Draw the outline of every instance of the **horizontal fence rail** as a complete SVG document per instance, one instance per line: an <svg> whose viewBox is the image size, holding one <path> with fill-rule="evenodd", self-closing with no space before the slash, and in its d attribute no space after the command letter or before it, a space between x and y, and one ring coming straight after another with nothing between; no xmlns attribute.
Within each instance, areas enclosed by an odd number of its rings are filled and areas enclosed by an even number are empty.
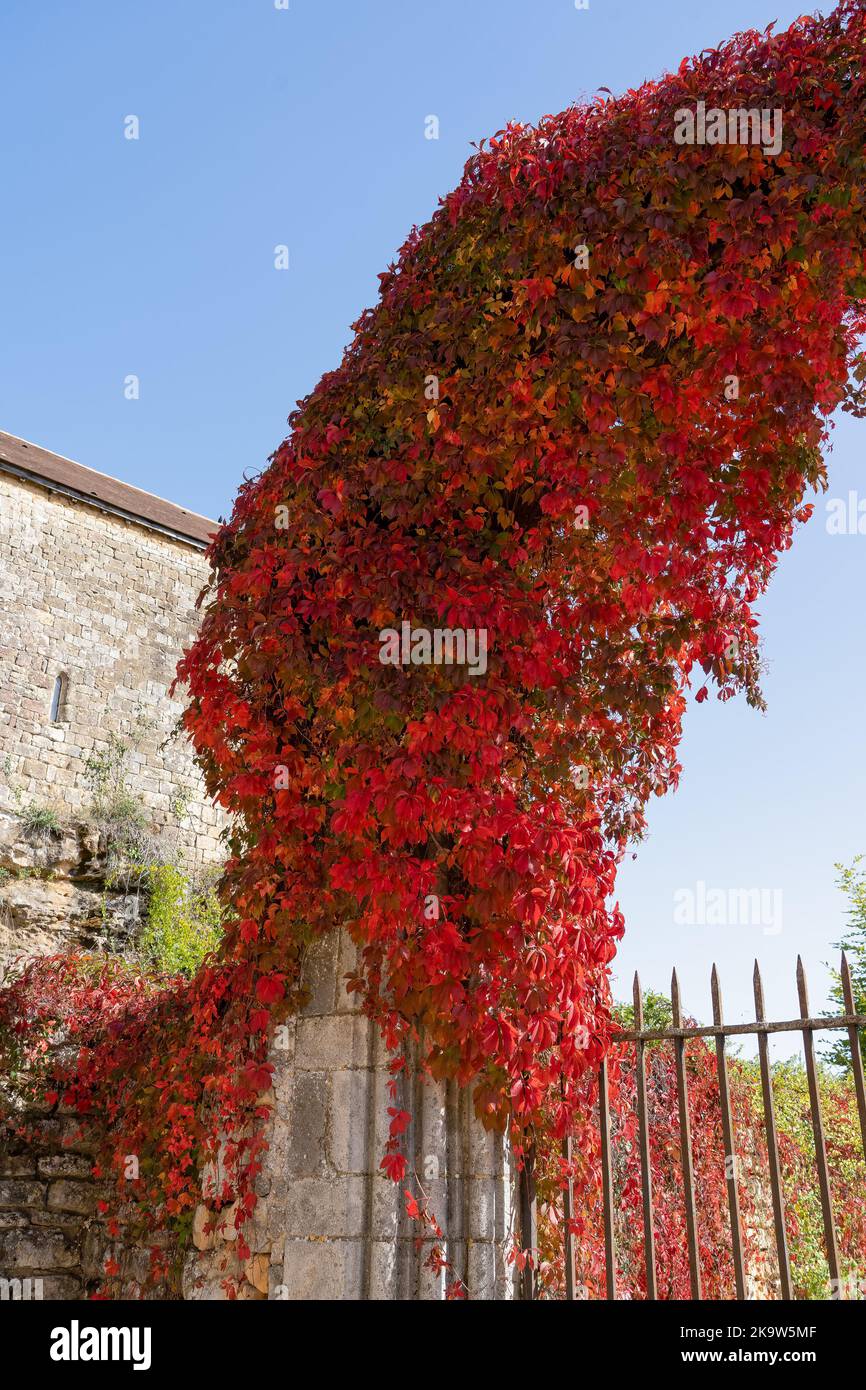
<svg viewBox="0 0 866 1390"><path fill-rule="evenodd" d="M847 1030L863 1154L866 1160L866 1090L859 1032L866 1027L866 1014L857 1014L849 965L843 952L840 973L845 1014L825 1017L810 1016L805 970L798 956L796 978L800 1018L775 1022L766 1020L762 979L756 960L753 977L755 1021L747 1024L726 1024L723 1020L721 988L715 964L711 976L712 1026L684 1025L677 971L673 971L671 987L672 1027L661 1029L644 1028L642 991L637 973L633 981L634 1027L613 1034L614 1043L634 1046L638 1146L640 1157L646 1297L654 1301L658 1296L645 1055L647 1043L671 1042L674 1051L679 1123L679 1137L691 1294L692 1299L701 1299L699 1222L689 1110L686 1042L697 1037L715 1040L721 1126L726 1156L726 1182L736 1299L747 1298L742 1225L739 1200L736 1133L731 1100L726 1046L727 1038L756 1035L780 1296L785 1300L794 1297L786 1232L784 1197L768 1040L770 1035L796 1031L802 1035L826 1259L834 1297L843 1297L843 1291L815 1051L816 1031ZM601 1147L602 1205L607 1299L617 1299L617 1274L609 1063L603 1058L598 1075L598 1111ZM576 1299L574 1242L569 1229L573 1214L573 1184L569 1181L564 1198L565 1299ZM537 1236L532 1165L521 1176L524 1198L524 1249L532 1250ZM536 1282L531 1275L522 1282L521 1297L531 1299L537 1296ZM571 1140L563 1143L563 1159L571 1160Z"/></svg>

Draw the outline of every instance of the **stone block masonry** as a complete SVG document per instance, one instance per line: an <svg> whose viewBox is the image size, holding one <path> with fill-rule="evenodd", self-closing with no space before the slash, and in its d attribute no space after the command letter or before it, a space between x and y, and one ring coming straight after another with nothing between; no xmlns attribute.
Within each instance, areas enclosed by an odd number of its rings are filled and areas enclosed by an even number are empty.
<svg viewBox="0 0 866 1390"><path fill-rule="evenodd" d="M0 1300L86 1300L101 1292L105 1285L105 1262L110 1256L119 1264L123 1297L165 1300L180 1297L180 1288L148 1284L151 1244L165 1244L163 1235L149 1236L147 1245L130 1242L123 1247L109 1236L106 1217L100 1214L100 1200L111 1194L93 1175L95 1146L85 1123L61 1107L48 1111L45 1107L17 1114L18 1125L7 1125L0 1141Z"/></svg>
<svg viewBox="0 0 866 1390"><path fill-rule="evenodd" d="M20 1118L30 1132L27 1142L6 1135L0 1153L0 1279L10 1298L84 1299L100 1284L103 1252L108 1242L95 1219L98 1190L92 1176L93 1157L90 1146L80 1135L78 1123L71 1115L24 1114Z"/></svg>
<svg viewBox="0 0 866 1390"><path fill-rule="evenodd" d="M195 1230L200 1252L186 1263L185 1297L213 1299L225 1298L224 1279L235 1280L244 1298L433 1301L445 1298L446 1281L461 1279L471 1299L505 1301L516 1297L514 1266L507 1261L514 1225L513 1179L504 1136L487 1133L472 1114L470 1093L453 1085L423 1082L416 1068L404 1074L396 1104L413 1115L405 1146L410 1169L418 1175L443 1234L442 1248L451 1268L434 1272L426 1263L433 1242L417 1240L423 1230L406 1216L403 1187L387 1178L378 1167L388 1138L388 1061L377 1030L358 1010L357 997L346 994L344 977L352 966L354 948L346 936L332 935L307 953L303 977L311 998L303 1011L289 1024L270 1054L275 1067L273 1116L252 1230L244 1229L257 1264L242 1268L232 1249L232 1217L199 1207Z"/></svg>
<svg viewBox="0 0 866 1390"><path fill-rule="evenodd" d="M155 832L172 821L178 798L189 798L181 841L198 859L218 859L221 816L207 800L186 738L175 733L183 700L168 698L177 662L197 629L195 601L210 572L200 541L100 504L97 492L169 519L190 514L16 440L5 450L0 438L0 810L15 810L21 799L54 809L64 818L80 816L88 805L87 757L108 750L110 736L134 736L130 757L130 783L148 811ZM58 489L53 480L6 470L5 457L57 474L63 463L78 487L83 487L75 472L97 480L92 501Z"/></svg>
<svg viewBox="0 0 866 1390"><path fill-rule="evenodd" d="M397 1103L414 1116L404 1144L411 1170L418 1174L443 1233L441 1247L450 1267L436 1272L426 1264L432 1243L406 1214L403 1190L412 1180L396 1185L378 1168L388 1136L387 1060L376 1028L358 1012L357 997L346 994L343 981L354 956L350 941L336 933L309 952L303 968L310 1002L288 1025L270 1054L275 1067L267 1150L256 1184L257 1207L243 1229L250 1257L237 1255L236 1205L197 1207L190 1246L176 1284L148 1286L148 1249L110 1239L97 1205L101 1191L92 1174L95 1133L58 1107L20 1116L25 1138L11 1125L0 1143L0 1282L42 1281L40 1297L84 1299L100 1289L109 1255L120 1269L120 1291L124 1298L277 1301L438 1301L444 1299L447 1281L461 1279L471 1299L501 1301L516 1297L515 1266L508 1261L515 1216L512 1173L504 1137L486 1133L472 1115L469 1093L454 1086L423 1083L417 1071L407 1073Z"/></svg>

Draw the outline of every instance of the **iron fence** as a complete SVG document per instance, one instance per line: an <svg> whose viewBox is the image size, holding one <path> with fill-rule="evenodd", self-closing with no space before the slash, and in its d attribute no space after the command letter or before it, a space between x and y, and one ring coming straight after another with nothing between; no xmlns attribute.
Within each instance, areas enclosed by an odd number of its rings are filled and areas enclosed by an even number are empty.
<svg viewBox="0 0 866 1390"><path fill-rule="evenodd" d="M670 1042L674 1050L678 1099L679 1137L691 1294L694 1300L702 1297L694 1163L689 1108L686 1044L692 1038L713 1038L715 1043L722 1132L726 1158L726 1183L736 1297L745 1300L747 1292L736 1156L737 1152L726 1048L728 1039L751 1034L757 1039L780 1297L794 1298L786 1230L785 1207L769 1050L769 1035L790 1032L802 1034L826 1259L834 1296L844 1296L815 1050L815 1033L827 1030L847 1030L863 1153L866 1160L866 1091L859 1033L866 1025L866 1015L856 1013L849 963L843 952L840 973L845 1013L830 1017L811 1017L805 971L798 956L796 978L800 1017L783 1021L767 1021L760 971L756 960L753 976L755 1019L752 1023L725 1024L719 978L714 964L711 977L712 1025L684 1025L677 971L673 971L671 987L672 1027L660 1029L645 1028L640 980L634 976L634 1027L614 1034L615 1042L634 1046L637 1122L641 1177L646 1298L656 1300L658 1292L645 1052L649 1043ZM617 1277L609 1062L604 1059L598 1073L598 1106L601 1156L606 1298L617 1299ZM519 1197L522 1243L524 1250L537 1250L537 1219L533 1155L529 1153L520 1176ZM564 1194L565 1300L576 1299L573 1182L569 1176ZM528 1263L521 1274L520 1298L532 1300L537 1296L537 1271ZM572 1156L570 1138L563 1142L563 1157L569 1170Z"/></svg>

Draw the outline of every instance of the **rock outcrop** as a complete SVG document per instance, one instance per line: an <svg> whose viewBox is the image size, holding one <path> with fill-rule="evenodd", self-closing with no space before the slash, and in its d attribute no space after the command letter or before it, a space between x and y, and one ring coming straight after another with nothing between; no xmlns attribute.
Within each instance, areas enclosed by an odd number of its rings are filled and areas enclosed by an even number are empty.
<svg viewBox="0 0 866 1390"><path fill-rule="evenodd" d="M140 896L134 885L111 886L104 838L89 821L68 822L57 829L30 829L22 816L0 812L0 972L18 957L109 945L114 952L126 949L140 918Z"/></svg>

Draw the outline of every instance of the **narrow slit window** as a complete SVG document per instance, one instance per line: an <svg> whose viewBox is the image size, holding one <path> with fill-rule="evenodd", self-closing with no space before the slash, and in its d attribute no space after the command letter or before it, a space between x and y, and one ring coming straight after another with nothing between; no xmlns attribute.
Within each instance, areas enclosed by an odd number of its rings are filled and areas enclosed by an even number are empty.
<svg viewBox="0 0 866 1390"><path fill-rule="evenodd" d="M65 710L68 679L65 673L61 673L56 676L52 695L50 711L50 722L55 723L61 722L65 717Z"/></svg>

